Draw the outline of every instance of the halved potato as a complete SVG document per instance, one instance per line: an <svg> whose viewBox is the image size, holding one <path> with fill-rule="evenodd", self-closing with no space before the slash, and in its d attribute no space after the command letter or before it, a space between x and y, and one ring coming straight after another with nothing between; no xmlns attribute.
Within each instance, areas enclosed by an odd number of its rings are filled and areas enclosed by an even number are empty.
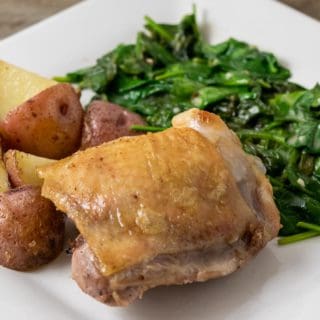
<svg viewBox="0 0 320 320"><path fill-rule="evenodd" d="M10 186L9 178L8 175L3 159L3 155L1 143L1 139L0 142L0 192L4 192L9 190Z"/></svg>
<svg viewBox="0 0 320 320"><path fill-rule="evenodd" d="M34 73L26 71L21 68L0 60L0 119L4 119L4 118L9 111L36 95L42 91L57 84L57 82L40 76Z"/></svg>
<svg viewBox="0 0 320 320"><path fill-rule="evenodd" d="M36 155L55 159L59 159L71 154L78 149L80 144L82 125L83 111L80 103L78 94L70 84L58 84L54 81L42 77L2 61L0 63L0 133L3 138L7 148L16 149Z"/></svg>
<svg viewBox="0 0 320 320"><path fill-rule="evenodd" d="M38 167L52 163L56 161L51 159L36 156L16 150L10 150L5 153L4 158L5 166L9 175L13 187L17 187L26 185L42 186L42 179L40 179L36 172Z"/></svg>
<svg viewBox="0 0 320 320"><path fill-rule="evenodd" d="M56 160L45 159L13 150L7 152L4 157L11 170L11 174L10 178L15 182L13 186L28 184L17 188L11 189L5 164L4 165L1 143L0 144L0 265L9 268L22 271L33 269L49 262L55 258L61 251L63 246L65 223L63 214L57 212L52 202L46 199L41 196L41 187L29 184L40 184L41 182L36 175L36 167L50 163Z"/></svg>
<svg viewBox="0 0 320 320"><path fill-rule="evenodd" d="M2 160L0 160L0 192L4 192L8 190L9 190L10 186L9 180L8 178L8 174L6 170L5 166Z"/></svg>

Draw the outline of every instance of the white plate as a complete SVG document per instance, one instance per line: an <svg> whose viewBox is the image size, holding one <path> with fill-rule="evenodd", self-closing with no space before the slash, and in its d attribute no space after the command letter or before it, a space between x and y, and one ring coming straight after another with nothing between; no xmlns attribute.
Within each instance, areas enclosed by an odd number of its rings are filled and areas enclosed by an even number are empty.
<svg viewBox="0 0 320 320"><path fill-rule="evenodd" d="M320 275L320 238L280 248L273 242L255 258L248 266L232 275L222 279L187 286L158 288L148 292L143 300L127 308L111 308L97 302L80 291L75 283L71 280L69 258L63 253L57 260L38 271L30 273L20 273L0 268L0 318L7 320L15 319L24 320L105 319L158 320L162 319L189 320L197 319L202 320L212 319L219 320L319 319ZM294 80L309 86L313 85L320 77L320 27L319 23L273 1L263 0L227 0L216 1L210 0L163 0L159 1L141 0L100 0L85 2L7 39L0 43L0 58L48 76L61 75L68 71L93 63L95 59L121 42L134 41L136 33L142 27L144 14L148 14L156 20L167 22L175 22L184 14L190 12L192 3L197 3L199 20L206 25L210 40L214 42L220 41L232 36L257 45L263 49L276 53L294 72Z"/></svg>

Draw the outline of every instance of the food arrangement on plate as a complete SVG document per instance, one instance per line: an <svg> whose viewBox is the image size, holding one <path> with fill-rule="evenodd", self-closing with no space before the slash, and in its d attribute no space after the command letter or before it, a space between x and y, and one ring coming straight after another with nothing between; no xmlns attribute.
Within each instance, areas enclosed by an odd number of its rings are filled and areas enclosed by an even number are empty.
<svg viewBox="0 0 320 320"><path fill-rule="evenodd" d="M136 44L120 45L97 60L96 65L50 80L0 61L0 132L2 139L0 174L0 265L17 270L31 270L54 259L63 249L65 215L75 223L80 233L73 245L72 274L81 289L98 300L111 305L125 306L142 296L146 290L161 285L182 284L225 276L241 267L281 232L280 245L320 235L320 204L317 197L320 192L319 124L320 89L318 85L309 90L289 81L290 73L271 53L262 52L246 43L233 39L212 46L203 40L194 13L185 16L178 25L160 24L146 16L146 31L138 33ZM94 92L93 100L82 108L79 98L82 89Z"/></svg>

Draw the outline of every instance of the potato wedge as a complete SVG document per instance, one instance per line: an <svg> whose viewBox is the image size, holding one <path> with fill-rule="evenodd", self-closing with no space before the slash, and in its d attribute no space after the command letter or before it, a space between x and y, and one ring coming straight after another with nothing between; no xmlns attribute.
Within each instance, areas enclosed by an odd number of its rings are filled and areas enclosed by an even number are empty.
<svg viewBox="0 0 320 320"><path fill-rule="evenodd" d="M4 139L7 148L16 149L29 153L44 157L55 159L59 159L71 154L78 149L80 144L82 125L83 111L79 101L79 98L73 87L67 84L58 84L43 91L36 96L10 111L2 121L0 119L0 132Z"/></svg>
<svg viewBox="0 0 320 320"><path fill-rule="evenodd" d="M0 61L0 133L4 140L6 148L15 149L47 158L60 159L76 151L80 145L82 125L83 113L78 94L70 84L58 84L52 80L46 79L24 70L6 63Z"/></svg>
<svg viewBox="0 0 320 320"><path fill-rule="evenodd" d="M23 271L33 269L39 266L47 263L54 259L61 251L63 247L64 231L64 215L57 213L53 204L41 196L39 187L29 186L24 186L0 194L0 265L13 269Z"/></svg>
<svg viewBox="0 0 320 320"><path fill-rule="evenodd" d="M2 147L1 140L0 138L0 192L4 192L9 190L10 188L10 184L8 175L3 159L3 151Z"/></svg>
<svg viewBox="0 0 320 320"><path fill-rule="evenodd" d="M40 179L36 171L38 167L49 164L55 162L55 160L50 159L36 156L16 150L9 150L5 153L4 158L5 166L10 178L13 187L19 187L25 185L42 186L42 179Z"/></svg>
<svg viewBox="0 0 320 320"><path fill-rule="evenodd" d="M19 105L46 89L57 84L57 82L40 76L8 63L0 60L0 119L4 119L7 113L14 108Z"/></svg>
<svg viewBox="0 0 320 320"><path fill-rule="evenodd" d="M0 162L0 193L3 192L8 191L10 187L10 185L7 171L3 161L1 159Z"/></svg>

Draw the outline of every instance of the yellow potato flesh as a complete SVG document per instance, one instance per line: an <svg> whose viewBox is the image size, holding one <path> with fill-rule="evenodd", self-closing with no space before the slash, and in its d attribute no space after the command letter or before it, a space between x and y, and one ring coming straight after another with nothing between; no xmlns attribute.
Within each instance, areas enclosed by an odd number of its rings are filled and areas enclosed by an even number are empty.
<svg viewBox="0 0 320 320"><path fill-rule="evenodd" d="M1 143L0 144L0 193L8 191L10 188L10 186L8 174L4 163L2 159L3 157L3 153Z"/></svg>
<svg viewBox="0 0 320 320"><path fill-rule="evenodd" d="M5 166L2 160L0 160L0 192L5 192L9 190L10 186L8 178L8 174L6 170Z"/></svg>
<svg viewBox="0 0 320 320"><path fill-rule="evenodd" d="M6 167L13 182L19 181L18 185L25 185L42 186L42 179L40 179L36 171L40 167L55 162L55 160L50 159L36 156L31 154L26 153L15 150L10 150L6 152L4 159L5 158Z"/></svg>
<svg viewBox="0 0 320 320"><path fill-rule="evenodd" d="M0 60L0 119L4 119L8 112L24 102L29 99L36 95L45 89L49 87L53 86L57 84L55 81L48 79L5 62Z"/></svg>

